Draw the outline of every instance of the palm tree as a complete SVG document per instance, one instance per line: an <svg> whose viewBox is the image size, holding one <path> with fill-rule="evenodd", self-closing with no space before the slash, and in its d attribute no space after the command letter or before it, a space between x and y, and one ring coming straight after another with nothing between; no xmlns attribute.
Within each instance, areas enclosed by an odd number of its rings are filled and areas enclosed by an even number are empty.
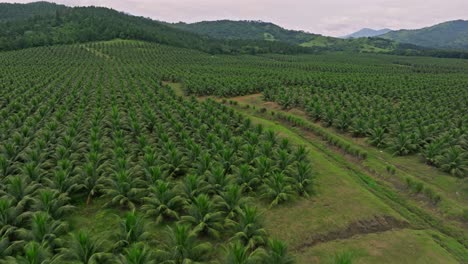
<svg viewBox="0 0 468 264"><path fill-rule="evenodd" d="M390 148L394 151L393 155L398 155L402 156L403 155L407 155L413 153L416 149L417 151L417 146L414 142L414 140L413 135L405 134L406 133L401 133L397 135L397 136L392 142L390 146Z"/></svg>
<svg viewBox="0 0 468 264"><path fill-rule="evenodd" d="M437 140L426 145L425 148L422 149L422 154L426 160L427 163L431 165L435 165L437 161L438 156L441 154L443 146L443 142L438 140Z"/></svg>
<svg viewBox="0 0 468 264"><path fill-rule="evenodd" d="M0 198L0 236L9 236L15 232L21 226L23 221L24 221L25 215L22 210L15 206L12 200L7 197L2 197L4 198Z"/></svg>
<svg viewBox="0 0 468 264"><path fill-rule="evenodd" d="M240 186L248 193L255 191L258 187L260 185L261 181L257 175L251 171L251 166L247 164L242 164L236 169L235 174L235 179Z"/></svg>
<svg viewBox="0 0 468 264"><path fill-rule="evenodd" d="M371 145L381 148L379 147L384 147L385 145L386 136L385 129L381 127L376 127L378 128L375 128L370 131L369 140L371 144Z"/></svg>
<svg viewBox="0 0 468 264"><path fill-rule="evenodd" d="M23 251L23 255L16 258L12 257L8 257L6 263L23 264L47 264L51 263L51 254L46 247L35 241L31 241L25 245Z"/></svg>
<svg viewBox="0 0 468 264"><path fill-rule="evenodd" d="M302 196L306 196L307 198L310 187L312 183L312 169L310 165L310 163L304 162L298 162L295 164L296 168L295 172L292 174L296 184L297 193Z"/></svg>
<svg viewBox="0 0 468 264"><path fill-rule="evenodd" d="M58 220L66 214L75 208L75 207L70 204L70 199L66 193L60 193L57 191L49 189L41 189L38 194L33 200L31 209L35 211L43 211L47 213L54 219Z"/></svg>
<svg viewBox="0 0 468 264"><path fill-rule="evenodd" d="M86 264L97 264L102 263L109 259L110 259L110 255L104 252L102 245L102 241L92 238L88 233L83 231L79 231L79 232L71 235L71 238L68 242L67 247L61 249L61 253L58 257L58 260L63 261L65 260L70 261L75 261Z"/></svg>
<svg viewBox="0 0 468 264"><path fill-rule="evenodd" d="M253 250L266 243L267 239L267 234L266 230L262 226L262 221L261 216L256 207L244 206L239 213L237 221L231 220L228 221L230 227L231 225L235 231L235 233L232 239L241 241L243 245L247 247L249 250Z"/></svg>
<svg viewBox="0 0 468 264"><path fill-rule="evenodd" d="M272 207L284 202L291 200L294 194L293 188L291 184L294 180L284 174L280 172L281 173L274 173L269 177L264 180L264 184L262 186L262 196L270 200L271 200L270 207Z"/></svg>
<svg viewBox="0 0 468 264"><path fill-rule="evenodd" d="M186 176L185 177L182 182L179 183L179 188L183 194L186 199L192 201L200 194L207 192L209 190L209 186L202 176L199 176L194 174L190 174Z"/></svg>
<svg viewBox="0 0 468 264"><path fill-rule="evenodd" d="M174 264L197 263L201 263L206 260L209 259L212 248L211 244L207 242L203 243L198 242L196 233L192 230L191 230L189 226L180 224L176 224L174 228L168 227L168 233L167 231L168 240L164 247L164 249L157 252L158 256L162 259L161 263L166 264Z"/></svg>
<svg viewBox="0 0 468 264"><path fill-rule="evenodd" d="M172 219L179 219L179 212L187 203L186 199L177 192L175 191L173 186L168 182L158 180L154 185L149 188L149 192L148 197L143 197L144 205L141 207L147 216L156 218L156 223L160 224L163 220Z"/></svg>
<svg viewBox="0 0 468 264"><path fill-rule="evenodd" d="M268 264L290 264L295 263L295 261L293 257L288 253L287 245L283 242L279 240L273 239L269 239L268 242L268 246L266 251L264 255L264 258L263 263Z"/></svg>
<svg viewBox="0 0 468 264"><path fill-rule="evenodd" d="M219 205L226 214L226 219L234 219L241 210L241 207L246 204L249 199L243 195L243 188L236 184L229 184L222 193L217 196L217 198L219 201Z"/></svg>
<svg viewBox="0 0 468 264"><path fill-rule="evenodd" d="M211 193L215 194L219 194L223 191L226 186L230 184L233 180L232 176L226 174L224 168L218 164L216 164L211 170L207 172L207 181L209 185Z"/></svg>
<svg viewBox="0 0 468 264"><path fill-rule="evenodd" d="M51 249L55 249L63 243L60 236L66 233L68 227L64 222L53 219L48 213L39 211L33 214L31 218L31 223L30 230L23 230L19 231L19 236L27 240L33 240Z"/></svg>
<svg viewBox="0 0 468 264"><path fill-rule="evenodd" d="M18 175L16 176L11 176L7 178L6 183L6 191L9 197L11 197L14 202L18 207L22 209L26 209L30 203L34 200L33 197L37 189L41 187L40 183L32 182L26 178L22 177Z"/></svg>
<svg viewBox="0 0 468 264"><path fill-rule="evenodd" d="M257 249L252 251L247 247L240 243L240 241L236 241L229 244L227 248L225 248L226 255L225 259L223 263L228 264L252 264L261 263L263 254L261 249Z"/></svg>
<svg viewBox="0 0 468 264"><path fill-rule="evenodd" d="M187 215L181 217L181 221L184 223L191 223L194 227L194 232L204 234L208 234L214 237L220 237L220 232L223 228L223 212L216 209L220 206L211 200L209 196L205 194L199 194L187 208Z"/></svg>
<svg viewBox="0 0 468 264"><path fill-rule="evenodd" d="M460 147L456 146L450 148L442 155L437 158L437 163L443 171L449 172L451 174L463 178L467 176L468 157L467 153L463 151Z"/></svg>
<svg viewBox="0 0 468 264"><path fill-rule="evenodd" d="M112 200L105 205L115 205L115 204L126 207L131 209L135 209L135 202L138 201L142 193L142 186L144 186L144 182L140 179L136 177L128 170L121 169L116 171L110 179L105 179L107 186L104 191L109 198Z"/></svg>
<svg viewBox="0 0 468 264"><path fill-rule="evenodd" d="M142 243L136 243L134 244L133 244L128 248L124 250L124 254L120 254L118 261L119 264L150 264L157 263L153 254L146 244Z"/></svg>
<svg viewBox="0 0 468 264"><path fill-rule="evenodd" d="M149 236L149 234L146 230L146 225L143 218L139 215L133 209L133 211L126 213L123 218L120 222L120 227L117 234L117 238L118 242L114 244L114 249L119 250L132 244L146 240Z"/></svg>

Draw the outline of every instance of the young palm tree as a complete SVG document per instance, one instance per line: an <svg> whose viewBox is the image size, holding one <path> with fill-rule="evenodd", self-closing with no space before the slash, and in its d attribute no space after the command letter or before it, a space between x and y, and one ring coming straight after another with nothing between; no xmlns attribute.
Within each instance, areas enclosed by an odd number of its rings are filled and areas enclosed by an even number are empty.
<svg viewBox="0 0 468 264"><path fill-rule="evenodd" d="M370 131L369 140L371 144L372 145L380 148L385 146L386 136L385 129L381 127L376 127L378 128L373 129Z"/></svg>
<svg viewBox="0 0 468 264"><path fill-rule="evenodd" d="M187 208L188 215L182 216L181 219L182 222L192 224L194 227L194 232L204 234L208 234L214 237L219 237L220 233L223 229L223 212L216 209L219 207L215 202L211 200L209 196L205 194L199 194Z"/></svg>
<svg viewBox="0 0 468 264"><path fill-rule="evenodd" d="M231 239L240 241L244 246L250 250L253 250L267 243L267 234L266 230L262 226L261 220L262 222L261 216L256 207L244 206L239 213L237 221L231 220L228 221L229 225L235 230L235 234Z"/></svg>
<svg viewBox="0 0 468 264"><path fill-rule="evenodd" d="M32 215L31 222L30 230L21 230L19 236L27 240L33 240L51 249L59 247L62 243L60 236L66 233L68 227L64 222L55 220L46 212L37 212Z"/></svg>
<svg viewBox="0 0 468 264"><path fill-rule="evenodd" d="M298 194L302 196L308 196L308 194L309 188L312 183L312 169L309 163L305 162L297 162L295 165L296 169L294 174L293 172L293 177L295 181Z"/></svg>
<svg viewBox="0 0 468 264"><path fill-rule="evenodd" d="M249 198L244 196L242 187L236 184L229 184L221 194L216 197L219 201L219 205L226 214L226 219L234 219L238 214L241 210L242 206L246 204Z"/></svg>
<svg viewBox="0 0 468 264"><path fill-rule="evenodd" d="M402 133L401 133L397 135L397 136L392 142L389 147L394 151L393 155L399 155L401 156L410 154L417 150L417 146L414 142L414 140L413 135Z"/></svg>
<svg viewBox="0 0 468 264"><path fill-rule="evenodd" d="M35 211L43 211L47 213L54 219L58 220L75 208L75 207L70 204L70 199L66 193L60 193L57 191L49 189L41 189L33 200L31 209Z"/></svg>
<svg viewBox="0 0 468 264"><path fill-rule="evenodd" d="M146 244L142 243L136 243L134 244L133 244L128 248L124 250L124 254L121 254L117 262L120 264L156 264L155 256L153 254Z"/></svg>
<svg viewBox="0 0 468 264"><path fill-rule="evenodd" d="M110 178L105 180L107 186L104 190L105 194L112 200L105 205L118 205L133 209L135 208L135 202L138 201L142 193L142 186L144 186L144 182L140 179L136 177L128 170L119 170L112 174L114 175Z"/></svg>
<svg viewBox="0 0 468 264"><path fill-rule="evenodd" d="M437 163L443 171L449 172L449 173L458 177L463 178L467 176L468 166L468 157L467 153L463 151L464 150L457 146L456 147L452 147L447 150L444 154L438 157Z"/></svg>
<svg viewBox="0 0 468 264"><path fill-rule="evenodd" d="M283 242L279 240L271 239L269 240L268 241L268 246L266 251L264 255L263 263L268 264L291 264L295 263L295 261L293 257L288 253L287 245Z"/></svg>
<svg viewBox="0 0 468 264"><path fill-rule="evenodd" d="M443 142L441 141L435 141L426 145L425 148L422 149L422 154L426 160L427 163L431 165L435 165L440 154L441 154L443 146Z"/></svg>
<svg viewBox="0 0 468 264"><path fill-rule="evenodd" d="M200 194L207 192L209 190L209 186L208 184L204 179L204 177L193 174L186 175L182 182L179 183L178 187L181 191L181 192L187 200L192 201Z"/></svg>
<svg viewBox="0 0 468 264"><path fill-rule="evenodd" d="M176 224L174 228L168 227L168 240L163 250L158 250L157 254L161 260L161 264L174 264L197 263L201 263L209 259L212 248L211 244L207 242L203 243L198 242L196 233L187 225Z"/></svg>
<svg viewBox="0 0 468 264"><path fill-rule="evenodd" d="M12 257L7 258L5 263L18 264L47 264L51 263L51 254L48 249L39 243L35 241L31 241L24 246L23 253L22 255L16 258Z"/></svg>
<svg viewBox="0 0 468 264"><path fill-rule="evenodd" d="M262 196L270 200L271 201L270 206L271 207L275 206L281 203L291 200L294 194L293 188L291 184L294 180L282 173L273 173L271 177L266 178L262 187Z"/></svg>
<svg viewBox="0 0 468 264"><path fill-rule="evenodd" d="M116 236L118 241L118 242L114 244L114 249L120 250L134 243L140 242L145 240L149 237L149 233L146 230L146 225L143 218L139 215L134 210L127 213L120 222L120 227Z"/></svg>
<svg viewBox="0 0 468 264"><path fill-rule="evenodd" d="M20 176L9 176L6 181L6 192L8 196L13 200L17 207L21 208L22 210L27 208L30 203L34 200L33 197L37 189L38 189L42 186L36 182L32 182L27 179Z"/></svg>
<svg viewBox="0 0 468 264"><path fill-rule="evenodd" d="M261 249L257 249L253 251L246 247L239 241L234 242L229 244L225 249L225 259L223 263L228 264L252 264L261 263L263 255Z"/></svg>
<svg viewBox="0 0 468 264"><path fill-rule="evenodd" d="M158 180L155 184L149 188L149 192L148 197L143 198L144 203L142 209L146 215L152 218L155 217L158 224L165 220L172 219L179 220L179 212L187 203L186 199L178 193L170 183Z"/></svg>
<svg viewBox="0 0 468 264"><path fill-rule="evenodd" d="M215 194L219 194L224 190L226 186L230 184L233 180L232 176L226 174L224 168L218 164L216 164L211 170L207 172L207 176L206 176L208 184L209 184L210 192L211 193Z"/></svg>
<svg viewBox="0 0 468 264"><path fill-rule="evenodd" d="M235 179L240 186L248 193L250 193L256 190L261 183L261 181L257 176L256 174L251 171L251 166L247 164L242 164L236 169L235 174Z"/></svg>
<svg viewBox="0 0 468 264"><path fill-rule="evenodd" d="M87 264L96 264L103 263L111 258L110 254L104 252L102 245L102 241L92 238L89 233L82 231L77 232L79 233L72 234L70 240L68 240L67 247L61 249L61 254L59 254L57 260L65 262L67 261L76 262Z"/></svg>
<svg viewBox="0 0 468 264"><path fill-rule="evenodd" d="M15 206L13 200L6 197L2 197L4 198L0 198L0 236L9 236L13 234L20 227L21 227L23 222L26 217L22 210Z"/></svg>

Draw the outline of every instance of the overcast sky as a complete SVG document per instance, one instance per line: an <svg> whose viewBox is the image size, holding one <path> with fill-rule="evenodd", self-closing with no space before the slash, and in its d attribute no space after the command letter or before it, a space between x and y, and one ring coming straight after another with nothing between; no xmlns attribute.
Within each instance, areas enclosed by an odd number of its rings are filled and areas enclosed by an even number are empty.
<svg viewBox="0 0 468 264"><path fill-rule="evenodd" d="M435 24L445 21L459 19L468 19L468 0L56 0L55 2L75 6L85 6L92 5L109 7L135 15L149 17L159 20L171 22L194 22L206 20L231 19L236 20L259 20L272 22L289 29L304 30L310 32L333 36L342 36L365 27L379 29L383 28L400 29L418 28ZM16 0L7 2L32 2L30 1Z"/></svg>

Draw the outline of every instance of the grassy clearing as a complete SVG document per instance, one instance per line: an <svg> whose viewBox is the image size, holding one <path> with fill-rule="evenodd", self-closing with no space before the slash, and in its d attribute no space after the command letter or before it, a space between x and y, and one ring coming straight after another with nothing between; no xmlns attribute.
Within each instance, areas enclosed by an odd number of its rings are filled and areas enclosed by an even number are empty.
<svg viewBox="0 0 468 264"><path fill-rule="evenodd" d="M450 253L436 243L428 232L424 230L412 230L405 229L401 230L396 230L380 233L357 236L347 240L339 240L321 244L309 249L298 256L298 262L303 263L310 263L312 259L320 263L334 263L337 254L349 254L353 262L357 264L372 263L393 263L397 264L406 263L410 264L442 263L446 264L453 263L459 263L456 259L451 256Z"/></svg>

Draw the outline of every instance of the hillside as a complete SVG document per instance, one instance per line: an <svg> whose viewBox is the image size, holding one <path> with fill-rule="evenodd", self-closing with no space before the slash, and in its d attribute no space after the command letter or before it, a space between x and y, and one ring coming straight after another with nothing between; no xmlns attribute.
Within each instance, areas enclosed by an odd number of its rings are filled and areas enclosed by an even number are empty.
<svg viewBox="0 0 468 264"><path fill-rule="evenodd" d="M62 10L68 7L54 3L44 2L33 2L35 3L24 4L20 4L0 3L0 22L11 21L26 19L36 16L54 15L57 10Z"/></svg>
<svg viewBox="0 0 468 264"><path fill-rule="evenodd" d="M242 21L220 20L218 21L206 21L189 24L183 23L172 24L172 26L181 29L200 34L205 35L219 39L244 39L257 40L278 41L298 45L307 42L322 36L315 34L309 33L302 31L288 30L272 23L260 21Z"/></svg>
<svg viewBox="0 0 468 264"><path fill-rule="evenodd" d="M461 57L461 54L449 54L444 52L428 50L417 46L399 43L388 39L374 38L344 39L331 37L300 31L286 29L272 23L259 21L243 21L220 20L216 21L206 21L189 24L185 23L167 24L175 28L185 30L194 33L217 39L230 40L246 40L267 41L271 43L279 43L281 42L321 51L340 51L368 53L387 53L405 55L423 55L449 57Z"/></svg>
<svg viewBox="0 0 468 264"><path fill-rule="evenodd" d="M341 37L342 38L346 39L353 38L372 37L376 37L387 33L393 30L387 28L378 30L371 29L367 28L364 28L360 30L351 34Z"/></svg>
<svg viewBox="0 0 468 264"><path fill-rule="evenodd" d="M97 7L68 7L45 3L32 3L23 5L12 4L5 4L1 10L9 20L0 22L0 50L8 50L47 45L81 43L92 41L112 40L117 38L149 41L179 47L190 48L212 53L303 53L312 52L312 50L280 42L270 42L258 40L214 40L208 37L174 28L164 23L146 18L133 16L107 8ZM20 10L28 10L26 13Z"/></svg>
<svg viewBox="0 0 468 264"><path fill-rule="evenodd" d="M451 21L435 25L430 27L414 30L403 30L393 31L383 35L380 37L404 43L410 43L416 45L433 48L444 49L451 49L460 50L458 49L468 50L468 21L460 20Z"/></svg>

